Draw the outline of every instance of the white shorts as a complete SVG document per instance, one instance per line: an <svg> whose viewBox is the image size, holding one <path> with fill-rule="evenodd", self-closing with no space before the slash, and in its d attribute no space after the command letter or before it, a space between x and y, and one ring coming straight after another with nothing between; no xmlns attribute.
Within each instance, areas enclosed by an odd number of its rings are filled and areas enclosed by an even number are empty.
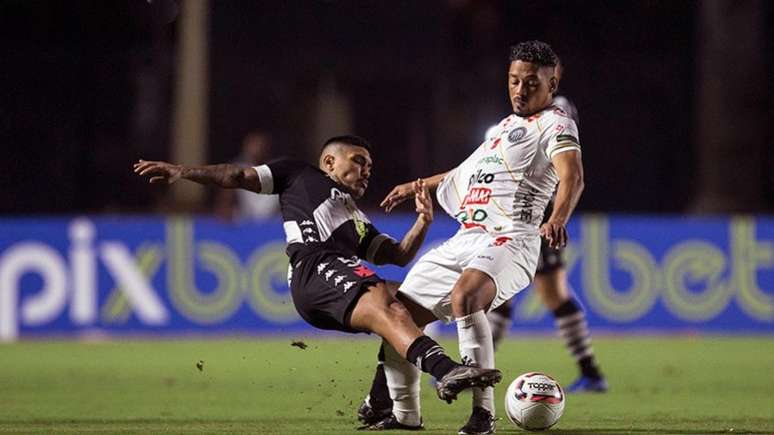
<svg viewBox="0 0 774 435"><path fill-rule="evenodd" d="M540 239L538 235L504 235L493 236L482 229L475 228L466 230L462 229L440 246L424 254L411 269L400 287L400 292L430 311L439 319L448 322L454 320L451 307L451 290L465 269L475 269L485 273L491 277L496 285L497 293L490 307L490 311L508 300L531 283L534 276L540 251Z"/></svg>

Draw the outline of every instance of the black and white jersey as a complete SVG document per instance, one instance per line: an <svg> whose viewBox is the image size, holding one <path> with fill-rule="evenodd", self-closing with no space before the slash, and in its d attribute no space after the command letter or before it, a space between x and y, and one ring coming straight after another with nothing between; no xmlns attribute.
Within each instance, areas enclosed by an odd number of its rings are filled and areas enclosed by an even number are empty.
<svg viewBox="0 0 774 435"><path fill-rule="evenodd" d="M302 161L282 158L254 168L259 176L262 194L279 194L281 212L283 217L287 243L287 253L293 264L307 255L324 251L334 252L344 257L356 256L371 262L382 243L391 237L379 232L371 223L365 214L357 208L355 201L345 189L327 176L322 170Z"/></svg>

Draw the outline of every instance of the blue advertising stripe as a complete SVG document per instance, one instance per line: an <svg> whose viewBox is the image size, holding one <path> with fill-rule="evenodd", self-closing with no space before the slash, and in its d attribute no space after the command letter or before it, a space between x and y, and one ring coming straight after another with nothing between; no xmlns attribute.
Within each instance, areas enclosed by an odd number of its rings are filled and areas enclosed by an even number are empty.
<svg viewBox="0 0 774 435"><path fill-rule="evenodd" d="M287 285L282 223L280 218L234 225L207 218L88 218L1 219L0 226L0 341L12 341L30 335L76 336L86 333L122 334L231 333L293 333L313 331L296 314ZM565 255L571 287L585 307L592 327L616 331L687 331L774 333L774 219L767 217L687 218L587 215L575 219L569 226L571 241ZM553 331L552 319L529 288L516 295L514 329ZM375 216L371 218L379 229L398 238L413 224L414 216ZM440 215L429 232L423 253L455 234L457 223ZM383 278L400 281L408 269L390 266L374 268Z"/></svg>

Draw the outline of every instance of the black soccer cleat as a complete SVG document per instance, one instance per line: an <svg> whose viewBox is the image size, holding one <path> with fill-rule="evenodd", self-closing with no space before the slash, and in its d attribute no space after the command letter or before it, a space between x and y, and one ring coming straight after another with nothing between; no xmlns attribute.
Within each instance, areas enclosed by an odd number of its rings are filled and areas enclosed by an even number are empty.
<svg viewBox="0 0 774 435"><path fill-rule="evenodd" d="M367 426L373 425L392 415L392 407L380 409L372 407L367 399L365 399L358 408L357 415L358 421Z"/></svg>
<svg viewBox="0 0 774 435"><path fill-rule="evenodd" d="M437 382L436 387L438 397L443 400L449 403L456 399L458 394L462 391L469 388L476 387L484 388L492 386L502 380L502 373L496 369L486 369L470 366L458 365Z"/></svg>
<svg viewBox="0 0 774 435"><path fill-rule="evenodd" d="M458 432L459 435L483 435L496 433L496 420L489 411L481 407L474 407L471 415L468 421Z"/></svg>
<svg viewBox="0 0 774 435"><path fill-rule="evenodd" d="M390 414L385 418L373 424L365 426L358 428L358 430L373 431L396 430L411 430L413 431L424 430L423 423L420 421L419 425L415 426L406 425L399 422L395 416L391 411Z"/></svg>

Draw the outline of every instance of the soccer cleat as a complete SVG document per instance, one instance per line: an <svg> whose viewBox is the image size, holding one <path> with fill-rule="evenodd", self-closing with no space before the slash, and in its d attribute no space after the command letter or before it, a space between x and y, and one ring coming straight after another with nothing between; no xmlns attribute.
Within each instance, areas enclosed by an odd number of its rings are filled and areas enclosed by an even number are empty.
<svg viewBox="0 0 774 435"><path fill-rule="evenodd" d="M485 369L477 367L458 365L437 382L436 387L437 394L439 398L449 403L456 399L458 394L462 391L468 388L477 387L484 388L492 386L497 383L502 379L502 373L496 369Z"/></svg>
<svg viewBox="0 0 774 435"><path fill-rule="evenodd" d="M579 393L588 392L603 393L608 390L608 383L604 377L598 378L593 378L586 376L581 376L565 390L569 393Z"/></svg>
<svg viewBox="0 0 774 435"><path fill-rule="evenodd" d="M496 420L489 411L481 407L475 406L468 421L458 432L459 435L482 435L495 433L496 427Z"/></svg>
<svg viewBox="0 0 774 435"><path fill-rule="evenodd" d="M367 399L365 399L358 408L357 417L360 422L366 426L373 425L392 415L392 407L381 409L376 409L372 407Z"/></svg>
<svg viewBox="0 0 774 435"><path fill-rule="evenodd" d="M377 422L373 424L368 425L358 428L358 430L373 431L393 430L397 429L402 430L421 430L425 429L421 421L419 425L415 426L406 425L399 422L395 416L391 411L388 416Z"/></svg>

